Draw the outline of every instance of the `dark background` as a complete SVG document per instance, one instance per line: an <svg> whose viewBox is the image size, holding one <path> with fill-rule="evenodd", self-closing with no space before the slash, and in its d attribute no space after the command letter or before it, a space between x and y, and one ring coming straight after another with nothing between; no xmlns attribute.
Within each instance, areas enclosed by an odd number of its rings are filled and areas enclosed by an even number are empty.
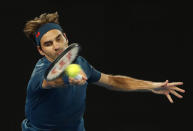
<svg viewBox="0 0 193 131"><path fill-rule="evenodd" d="M1 47L1 126L1 130L6 127L5 131L20 131L21 122L24 118L24 108L27 83L29 79L35 63L41 57L36 50L35 46L24 36L23 29L25 22L43 13L51 13L58 11L60 18L60 22L69 39L70 43L75 42L79 42L82 47L81 55L87 59L95 68L102 72L109 74L125 75L144 80L149 80L157 82L168 80L171 82L176 81L184 81L184 86L180 86L186 90L183 99L178 99L173 96L174 104L170 104L166 97L146 92L122 92L110 91L98 86L93 85L89 85L87 95L87 106L85 116L85 126L88 131L150 131L193 130L192 124L193 118L191 99L192 99L192 87L191 83L192 73L192 58L193 53L192 42L192 13L193 11L191 3L185 2L181 3L164 1L148 2L137 0L129 3L113 2L104 3L94 2L71 3L55 1L56 2L25 1L21 4L19 1L1 4Z"/></svg>

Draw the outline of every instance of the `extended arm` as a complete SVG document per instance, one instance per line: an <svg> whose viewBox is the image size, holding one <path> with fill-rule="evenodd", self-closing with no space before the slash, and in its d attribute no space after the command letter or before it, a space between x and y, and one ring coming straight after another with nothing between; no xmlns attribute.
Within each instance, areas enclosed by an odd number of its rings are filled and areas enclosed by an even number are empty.
<svg viewBox="0 0 193 131"><path fill-rule="evenodd" d="M101 85L108 88L109 89L121 91L130 91L141 90L152 91L153 93L166 95L166 96L172 104L174 102L169 94L170 93L171 93L179 98L182 98L182 96L175 91L178 91L183 93L186 91L175 86L183 85L183 83L182 82L178 82L168 83L168 80L167 80L164 82L156 82L141 80L133 78L126 76L115 75L111 75L103 74L102 72L100 80L95 84Z"/></svg>

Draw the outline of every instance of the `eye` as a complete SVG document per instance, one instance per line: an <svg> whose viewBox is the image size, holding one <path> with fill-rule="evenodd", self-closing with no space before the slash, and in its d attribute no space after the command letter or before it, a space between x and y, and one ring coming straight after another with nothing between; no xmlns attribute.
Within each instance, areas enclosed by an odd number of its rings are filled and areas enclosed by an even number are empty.
<svg viewBox="0 0 193 131"><path fill-rule="evenodd" d="M60 36L55 39L58 41L62 40L61 39L61 36Z"/></svg>
<svg viewBox="0 0 193 131"><path fill-rule="evenodd" d="M50 41L47 42L46 43L45 41L44 46L48 46L47 47L52 45L52 42Z"/></svg>

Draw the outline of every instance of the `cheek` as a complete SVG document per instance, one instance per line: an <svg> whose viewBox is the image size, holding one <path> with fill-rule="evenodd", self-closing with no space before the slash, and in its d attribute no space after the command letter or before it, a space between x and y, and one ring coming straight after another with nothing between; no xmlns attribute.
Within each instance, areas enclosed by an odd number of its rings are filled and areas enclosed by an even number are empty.
<svg viewBox="0 0 193 131"><path fill-rule="evenodd" d="M49 55L53 54L52 51L53 53L52 48L47 47L45 48L44 49L44 53L47 55Z"/></svg>
<svg viewBox="0 0 193 131"><path fill-rule="evenodd" d="M67 47L68 43L69 42L65 39L64 38L61 42L61 46L65 48Z"/></svg>
<svg viewBox="0 0 193 131"><path fill-rule="evenodd" d="M67 43L67 39L65 37L63 40L64 45L65 44Z"/></svg>
<svg viewBox="0 0 193 131"><path fill-rule="evenodd" d="M63 39L62 39L64 43L67 43L68 40L65 34L63 35Z"/></svg>

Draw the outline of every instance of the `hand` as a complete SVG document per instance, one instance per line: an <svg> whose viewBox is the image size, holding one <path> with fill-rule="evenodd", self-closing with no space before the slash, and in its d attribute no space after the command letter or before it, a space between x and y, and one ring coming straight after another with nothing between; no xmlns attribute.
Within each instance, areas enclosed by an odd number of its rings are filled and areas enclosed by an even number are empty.
<svg viewBox="0 0 193 131"><path fill-rule="evenodd" d="M59 78L54 79L56 80L48 81L44 79L42 84L42 88L50 89L48 88L52 87L56 87L60 86L65 85L63 80L62 77L57 77Z"/></svg>
<svg viewBox="0 0 193 131"><path fill-rule="evenodd" d="M168 83L168 80L164 81L166 82L154 83L153 82L153 86L154 86L152 90L153 93L157 94L161 94L166 96L171 103L173 103L173 99L171 98L170 93L179 98L183 98L184 97L175 91L177 91L183 93L185 93L185 90L182 89L177 87L177 86L182 85L183 85L183 82L176 82Z"/></svg>
<svg viewBox="0 0 193 131"><path fill-rule="evenodd" d="M75 79L76 78L69 77L69 83L71 84L78 85L82 85L86 83L87 77L83 70L81 70L79 74L83 77L79 80Z"/></svg>

